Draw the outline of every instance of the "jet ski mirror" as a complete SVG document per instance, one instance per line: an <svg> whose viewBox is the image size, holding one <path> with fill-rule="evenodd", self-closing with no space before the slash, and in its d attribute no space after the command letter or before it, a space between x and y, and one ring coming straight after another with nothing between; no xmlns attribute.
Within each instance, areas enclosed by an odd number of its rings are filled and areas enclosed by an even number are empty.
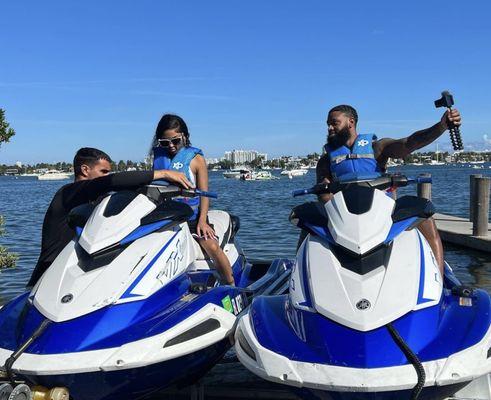
<svg viewBox="0 0 491 400"><path fill-rule="evenodd" d="M450 132L450 137L454 151L458 151L464 149L462 138L459 127L452 124L449 128ZM440 99L435 100L434 104L436 108L442 107L446 107L450 111L454 103L453 97L449 91L443 91Z"/></svg>

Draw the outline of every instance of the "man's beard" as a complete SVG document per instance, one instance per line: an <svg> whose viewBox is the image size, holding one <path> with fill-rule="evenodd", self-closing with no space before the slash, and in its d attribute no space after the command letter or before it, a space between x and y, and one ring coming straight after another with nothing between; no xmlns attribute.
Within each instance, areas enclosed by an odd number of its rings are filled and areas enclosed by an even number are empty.
<svg viewBox="0 0 491 400"><path fill-rule="evenodd" d="M342 146L346 144L350 136L350 131L348 127L346 126L336 133L329 135L327 141L330 147L334 149L335 149Z"/></svg>

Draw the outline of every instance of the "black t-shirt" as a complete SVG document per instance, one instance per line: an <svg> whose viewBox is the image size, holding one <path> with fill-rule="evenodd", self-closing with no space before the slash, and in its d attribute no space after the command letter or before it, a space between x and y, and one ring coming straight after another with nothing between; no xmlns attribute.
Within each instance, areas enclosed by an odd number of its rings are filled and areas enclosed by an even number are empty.
<svg viewBox="0 0 491 400"><path fill-rule="evenodd" d="M46 213L43 224L42 231L42 235L41 252L37 264L27 285L33 287L38 280L62 250L74 237L74 231L68 226L67 217L71 209L77 206L94 201L102 195L110 191L130 189L134 189L150 183L153 179L153 171L131 171L127 172L117 173L90 180L82 180L68 184L59 189L55 195Z"/></svg>

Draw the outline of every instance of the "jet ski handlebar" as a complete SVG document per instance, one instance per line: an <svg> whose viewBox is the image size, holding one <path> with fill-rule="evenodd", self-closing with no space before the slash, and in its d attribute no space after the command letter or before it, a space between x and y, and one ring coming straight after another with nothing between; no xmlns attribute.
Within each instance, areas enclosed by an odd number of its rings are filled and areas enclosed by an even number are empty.
<svg viewBox="0 0 491 400"><path fill-rule="evenodd" d="M188 197L197 197L195 196L214 198L214 199L218 198L218 197L217 193L207 191L203 191L198 189L190 189L192 190L181 189L181 196Z"/></svg>
<svg viewBox="0 0 491 400"><path fill-rule="evenodd" d="M381 190L385 190L391 188L403 187L410 184L431 183L432 179L431 177L421 176L414 178L398 174L386 175L370 180L335 181L328 183L323 183L317 184L310 188L294 190L292 193L293 197L296 197L309 194L313 194L318 195L322 194L339 192L349 185L353 185L354 184L362 186L367 186Z"/></svg>
<svg viewBox="0 0 491 400"><path fill-rule="evenodd" d="M156 201L167 200L172 198L181 196L184 197L202 197L217 198L218 196L216 193L197 189L185 189L178 186L172 185L167 184L167 182L154 182L150 185L146 186L143 191L146 196Z"/></svg>

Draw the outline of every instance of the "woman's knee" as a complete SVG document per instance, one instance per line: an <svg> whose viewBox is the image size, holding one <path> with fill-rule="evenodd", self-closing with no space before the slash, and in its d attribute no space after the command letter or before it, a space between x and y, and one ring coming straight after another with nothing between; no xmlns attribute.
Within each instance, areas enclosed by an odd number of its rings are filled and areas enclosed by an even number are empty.
<svg viewBox="0 0 491 400"><path fill-rule="evenodd" d="M212 239L207 239L209 240L204 240L200 241L200 243L205 250L206 251L212 253L216 253L219 249L218 242Z"/></svg>

